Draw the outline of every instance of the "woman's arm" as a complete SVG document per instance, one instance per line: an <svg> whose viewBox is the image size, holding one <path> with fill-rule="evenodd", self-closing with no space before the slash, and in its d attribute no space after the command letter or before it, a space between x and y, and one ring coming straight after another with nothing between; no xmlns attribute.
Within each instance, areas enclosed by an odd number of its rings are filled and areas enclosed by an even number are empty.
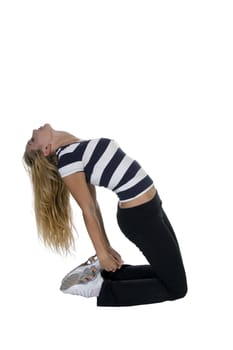
<svg viewBox="0 0 233 350"><path fill-rule="evenodd" d="M96 209L96 213L101 227L103 233L106 239L106 240L109 244L110 245L105 229L103 220L101 212L97 199L95 186L90 184L89 183L88 187L91 195L95 204Z"/></svg>
<svg viewBox="0 0 233 350"><path fill-rule="evenodd" d="M97 255L103 268L107 270L111 271L115 270L120 267L122 263L117 258L113 252L111 248L104 229L103 224L99 218L97 207L95 201L92 196L86 180L84 172L78 172L63 178L64 182L72 195L80 207L82 211L84 221L91 240L95 249Z"/></svg>
<svg viewBox="0 0 233 350"><path fill-rule="evenodd" d="M114 257L115 258L116 258L120 265L121 266L124 262L121 257L120 254L113 249L110 244L106 233L102 216L99 204L98 203L96 194L96 190L94 185L89 184L88 187L95 204L96 208L97 217L98 217L100 225L103 233L106 239L109 244L109 250Z"/></svg>

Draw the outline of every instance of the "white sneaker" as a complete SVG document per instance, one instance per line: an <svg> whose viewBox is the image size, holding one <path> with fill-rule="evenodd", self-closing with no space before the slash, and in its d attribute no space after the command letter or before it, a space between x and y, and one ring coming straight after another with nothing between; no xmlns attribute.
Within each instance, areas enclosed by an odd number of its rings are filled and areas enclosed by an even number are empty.
<svg viewBox="0 0 233 350"><path fill-rule="evenodd" d="M81 277L84 271L89 267L94 267L99 271L103 270L98 259L97 255L93 255L95 256L90 257L86 262L80 265L71 271L63 278L62 283L69 277L74 274L79 274L80 276Z"/></svg>
<svg viewBox="0 0 233 350"><path fill-rule="evenodd" d="M104 280L101 274L102 269L98 259L96 256L90 258L83 264L74 269L63 278L60 290L65 293L83 296L86 297L96 297L98 296Z"/></svg>

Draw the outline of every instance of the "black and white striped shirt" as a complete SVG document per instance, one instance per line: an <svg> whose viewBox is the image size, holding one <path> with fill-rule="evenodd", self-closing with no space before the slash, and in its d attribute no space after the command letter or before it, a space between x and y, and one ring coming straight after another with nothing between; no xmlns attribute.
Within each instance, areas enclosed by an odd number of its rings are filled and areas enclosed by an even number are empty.
<svg viewBox="0 0 233 350"><path fill-rule="evenodd" d="M129 157L125 153L114 140L103 138L97 138L99 139L84 140L58 148L56 152L58 159L58 170L61 176L64 177L77 172L85 172L87 182L91 184L108 188L115 192L118 196L121 202L127 201L135 198L146 192L149 188L153 186L153 181L147 174L137 161Z"/></svg>

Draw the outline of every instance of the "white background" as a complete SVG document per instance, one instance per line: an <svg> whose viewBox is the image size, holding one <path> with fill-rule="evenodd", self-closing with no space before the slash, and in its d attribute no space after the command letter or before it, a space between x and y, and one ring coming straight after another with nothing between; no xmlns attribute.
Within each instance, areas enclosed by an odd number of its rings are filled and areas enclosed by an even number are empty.
<svg viewBox="0 0 233 350"><path fill-rule="evenodd" d="M232 349L233 344L230 334L232 327L232 195L232 133L233 55L232 40L233 29L231 1L165 1L98 1L43 1L16 1L6 0L0 2L0 42L1 188L1 226L0 245L1 291L0 308L2 349L120 349L208 349L213 348ZM102 136L114 138L129 155L137 159L154 180L166 212L179 240L188 279L189 291L186 298L172 302L124 308L101 308L96 306L96 298L89 299L63 294L59 291L60 281L66 273L92 255L94 251L82 221L79 208L72 202L78 234L76 253L69 257L62 257L48 251L38 239L34 220L32 194L29 180L22 164L22 153L32 130L49 121L55 129L68 131L83 139ZM108 235L113 247L122 255L125 263L138 264L147 262L137 248L123 236L117 226L115 215L118 198L109 191L100 188L98 195Z"/></svg>

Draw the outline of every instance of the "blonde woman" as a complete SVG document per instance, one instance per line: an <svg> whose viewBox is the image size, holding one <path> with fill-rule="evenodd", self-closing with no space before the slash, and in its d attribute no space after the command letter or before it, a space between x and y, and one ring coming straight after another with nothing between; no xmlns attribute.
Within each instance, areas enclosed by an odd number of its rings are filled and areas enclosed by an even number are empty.
<svg viewBox="0 0 233 350"><path fill-rule="evenodd" d="M103 138L83 140L67 132L54 130L49 123L33 131L32 136L27 143L24 155L24 161L28 168L34 192L35 214L38 230L46 245L58 251L69 252L74 242L72 217L69 199L70 193L81 209L86 227L96 253L97 262L92 265L95 269L89 269L89 275L75 277L71 283L81 286L82 291L79 295L85 295L85 288L94 288L93 296L97 296L97 306L126 306L153 303L182 298L187 294L187 286L186 275L178 243L172 227L162 206L162 202L151 178L140 165L137 161L129 157L114 140ZM123 263L121 256L111 246L106 234L100 209L96 196L95 186L102 186L113 191L118 196L117 219L120 228L124 235L137 246L150 264L132 266Z"/></svg>

